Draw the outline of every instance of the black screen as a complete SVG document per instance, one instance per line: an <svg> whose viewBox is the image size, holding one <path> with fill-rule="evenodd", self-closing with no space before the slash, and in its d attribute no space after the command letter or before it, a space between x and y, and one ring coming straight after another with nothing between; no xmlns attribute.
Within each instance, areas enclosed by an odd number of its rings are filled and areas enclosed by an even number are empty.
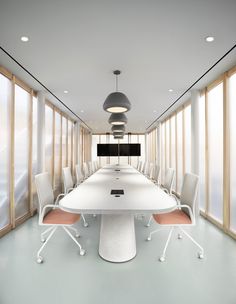
<svg viewBox="0 0 236 304"><path fill-rule="evenodd" d="M101 157L102 156L140 156L141 154L140 144L97 144L97 156Z"/></svg>
<svg viewBox="0 0 236 304"><path fill-rule="evenodd" d="M97 156L117 156L118 154L118 145L116 144L112 145L114 144L97 144Z"/></svg>

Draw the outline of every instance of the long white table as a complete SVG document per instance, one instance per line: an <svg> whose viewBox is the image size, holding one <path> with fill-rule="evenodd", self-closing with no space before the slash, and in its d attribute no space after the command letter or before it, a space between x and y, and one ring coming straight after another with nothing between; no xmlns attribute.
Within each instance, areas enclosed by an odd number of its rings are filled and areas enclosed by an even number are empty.
<svg viewBox="0 0 236 304"><path fill-rule="evenodd" d="M100 232L99 254L103 259L113 262L125 262L135 257L136 253L136 246L134 220L134 215L139 213L144 214L168 212L174 208L176 204L175 200L132 167L128 165L108 165L99 170L61 200L60 204L64 211L87 214L102 214ZM112 189L123 189L125 194L118 197L110 194Z"/></svg>

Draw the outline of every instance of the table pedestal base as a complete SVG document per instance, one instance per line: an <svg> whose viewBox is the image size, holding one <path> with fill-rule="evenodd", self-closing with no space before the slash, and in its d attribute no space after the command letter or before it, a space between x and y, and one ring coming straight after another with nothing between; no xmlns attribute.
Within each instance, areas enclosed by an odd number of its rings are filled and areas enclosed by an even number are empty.
<svg viewBox="0 0 236 304"><path fill-rule="evenodd" d="M125 215L120 214L116 215L102 215L101 221L100 236L99 251L99 255L104 259L111 262L116 262L116 263L128 261L135 257L136 253L136 241L135 237L134 216L130 214Z"/></svg>

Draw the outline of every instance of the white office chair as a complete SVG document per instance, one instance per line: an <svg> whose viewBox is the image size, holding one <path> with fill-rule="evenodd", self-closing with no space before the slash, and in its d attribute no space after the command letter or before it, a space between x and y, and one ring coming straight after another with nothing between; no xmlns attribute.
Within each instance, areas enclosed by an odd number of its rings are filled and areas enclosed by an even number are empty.
<svg viewBox="0 0 236 304"><path fill-rule="evenodd" d="M167 248L169 243L174 229L177 228L191 240L200 250L198 253L198 258L202 259L204 256L204 249L181 227L188 226L193 226L196 224L195 215L195 207L198 187L199 179L197 175L186 173L184 177L180 198L179 202L176 206L176 209L170 212L161 214L154 214L153 216L155 220L162 228L153 231L148 235L147 241L151 240L153 234L161 230L165 227L170 227L170 231L162 254L159 259L161 262L165 261L166 253ZM178 239L182 239L182 235L178 233Z"/></svg>
<svg viewBox="0 0 236 304"><path fill-rule="evenodd" d="M93 173L95 173L97 170L96 165L96 161L93 161L92 164Z"/></svg>
<svg viewBox="0 0 236 304"><path fill-rule="evenodd" d="M84 181L84 177L80 168L80 165L78 164L75 165L76 180L76 184L77 186Z"/></svg>
<svg viewBox="0 0 236 304"><path fill-rule="evenodd" d="M147 162L145 161L143 164L141 171L141 173L143 173L144 174Z"/></svg>
<svg viewBox="0 0 236 304"><path fill-rule="evenodd" d="M43 244L37 253L37 263L43 263L43 258L40 254L53 235L57 229L59 227L63 228L65 232L69 235L79 248L81 256L85 255L85 250L81 246L79 242L74 238L79 237L78 231L73 226L80 218L80 214L71 213L63 211L58 204L60 198L66 194L60 194L54 203L54 198L50 175L47 173L42 173L35 176L35 183L38 196L39 208L39 225L48 227L41 235L41 240ZM71 230L75 232L75 237L73 236L69 230ZM45 234L49 233L48 237L45 240Z"/></svg>
<svg viewBox="0 0 236 304"><path fill-rule="evenodd" d="M84 162L83 165L83 171L84 179L87 179L89 176L89 171L88 166L86 162Z"/></svg>
<svg viewBox="0 0 236 304"><path fill-rule="evenodd" d="M94 173L93 170L93 166L91 161L88 162L88 166L89 176L90 176Z"/></svg>
<svg viewBox="0 0 236 304"><path fill-rule="evenodd" d="M173 168L168 168L165 173L165 176L163 185L161 185L161 187L163 190L164 191L170 195L172 195L172 189L174 177L175 172ZM156 177L158 182L158 179L160 171L160 167L159 166L155 166L158 168L156 168L155 179ZM148 222L145 226L148 227L150 227L151 222L153 218L153 216L151 215Z"/></svg>
<svg viewBox="0 0 236 304"><path fill-rule="evenodd" d="M154 183L158 185L159 181L160 170L160 166L156 165L154 165L153 168L152 172L150 174L150 178Z"/></svg>
<svg viewBox="0 0 236 304"><path fill-rule="evenodd" d="M66 167L62 169L62 173L64 189L64 193L67 194L74 189L76 185L74 185L74 184L71 172L70 167ZM87 223L85 218L83 214L81 214L81 216L83 220L83 225L84 227L88 227L88 223Z"/></svg>
<svg viewBox="0 0 236 304"><path fill-rule="evenodd" d="M138 171L141 172L142 166L142 161L139 161L138 166Z"/></svg>
<svg viewBox="0 0 236 304"><path fill-rule="evenodd" d="M147 176L149 179L152 179L152 176L154 172L154 165L155 164L151 163L149 164L149 168Z"/></svg>
<svg viewBox="0 0 236 304"><path fill-rule="evenodd" d="M148 176L149 174L150 167L150 163L148 162L147 161L144 168L144 172L143 172L145 176Z"/></svg>

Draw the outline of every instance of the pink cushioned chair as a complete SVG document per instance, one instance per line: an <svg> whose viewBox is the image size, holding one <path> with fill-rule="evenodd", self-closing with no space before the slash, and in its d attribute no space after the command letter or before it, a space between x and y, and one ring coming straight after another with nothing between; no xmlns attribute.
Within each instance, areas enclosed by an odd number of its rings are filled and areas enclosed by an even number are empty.
<svg viewBox="0 0 236 304"><path fill-rule="evenodd" d="M35 181L39 204L39 226L49 226L41 235L41 240L43 244L37 253L37 263L43 263L43 258L40 254L59 226L72 238L79 248L79 252L82 257L85 253L80 244L76 239L79 235L78 231L73 226L80 218L80 214L76 214L63 211L58 204L60 197L66 194L60 194L57 198L55 202L54 201L53 188L52 190L50 175L47 173L42 173L35 176ZM71 230L75 232L75 238L71 233L69 230ZM48 237L45 240L44 236L49 233Z"/></svg>
<svg viewBox="0 0 236 304"><path fill-rule="evenodd" d="M184 177L180 198L176 206L176 209L170 212L161 214L154 214L153 216L154 220L163 227L153 231L148 235L147 241L151 240L153 234L161 230L165 227L170 227L170 231L162 254L159 259L161 262L165 261L166 251L174 229L177 228L191 240L200 250L198 253L198 256L201 260L204 256L204 251L202 247L182 228L188 226L193 226L196 224L195 215L195 206L197 194L198 186L198 176L194 175L195 174L186 173ZM178 238L182 240L182 235L178 233Z"/></svg>

